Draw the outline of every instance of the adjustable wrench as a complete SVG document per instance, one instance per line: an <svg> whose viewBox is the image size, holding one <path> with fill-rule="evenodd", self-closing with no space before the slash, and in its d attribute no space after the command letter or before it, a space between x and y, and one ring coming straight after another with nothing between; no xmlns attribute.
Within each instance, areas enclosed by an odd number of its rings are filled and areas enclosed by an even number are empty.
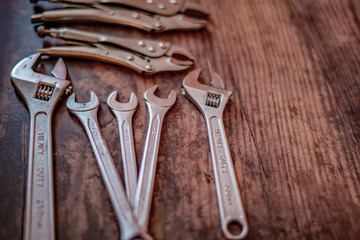
<svg viewBox="0 0 360 240"><path fill-rule="evenodd" d="M167 99L162 99L155 96L154 93L158 86L155 85L146 91L144 95L149 112L149 123L146 140L143 152L135 198L134 208L133 211L141 227L146 231L148 227L149 217L153 190L155 178L156 166L162 125L163 119L166 113L176 101L176 95L175 91L172 91Z"/></svg>
<svg viewBox="0 0 360 240"><path fill-rule="evenodd" d="M84 103L79 103L75 101L75 94L73 94L68 98L67 107L71 113L75 115L80 120L84 127L89 139L99 166L105 184L109 193L110 198L119 222L119 226L121 234L121 239L125 240L136 239L152 239L149 235L145 233L137 223L132 213L132 210L127 200L121 180L117 172L109 150L103 138L97 119L97 113L99 106L99 102L98 98L94 92L91 92L91 98L90 102Z"/></svg>
<svg viewBox="0 0 360 240"><path fill-rule="evenodd" d="M29 110L31 117L28 170L28 175L26 195L24 226L24 239L28 240L49 239L55 239L54 214L53 177L52 146L51 119L56 105L64 94L71 90L70 81L65 80L66 76L66 66L60 58L53 69L53 77L35 72L36 67L41 60L40 54L34 54L22 60L15 66L11 72L12 83L23 98Z"/></svg>
<svg viewBox="0 0 360 240"><path fill-rule="evenodd" d="M109 107L115 116L117 120L119 130L122 159L124 174L126 192L130 205L132 206L134 201L137 182L137 172L136 157L135 153L133 136L132 123L132 118L133 114L136 110L138 104L138 100L134 93L131 93L130 99L128 103L121 103L116 100L117 94L118 92L114 91L108 96L107 103Z"/></svg>
<svg viewBox="0 0 360 240"><path fill-rule="evenodd" d="M188 74L183 81L184 95L190 99L199 109L203 114L206 120L210 145L212 160L214 171L217 194L219 209L220 213L222 230L226 238L231 239L243 239L247 234L249 229L240 195L228 144L222 118L223 112L227 102L232 92L224 89L224 85L221 79L216 73L213 75L211 83L214 87L201 84L197 81L201 70L197 69ZM238 230L234 231L233 227Z"/></svg>

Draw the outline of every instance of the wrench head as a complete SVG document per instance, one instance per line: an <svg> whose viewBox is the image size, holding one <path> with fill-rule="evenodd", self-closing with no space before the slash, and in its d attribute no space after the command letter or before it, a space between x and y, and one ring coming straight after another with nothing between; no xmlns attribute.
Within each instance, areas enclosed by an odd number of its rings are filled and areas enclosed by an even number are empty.
<svg viewBox="0 0 360 240"><path fill-rule="evenodd" d="M232 93L231 91L220 88L224 86L223 82L215 72L212 77L213 79L211 84L215 86L206 85L199 83L198 80L201 70L202 69L195 69L186 76L183 81L183 94L187 97L205 114L207 114L211 112L215 113L222 112L225 107L228 100Z"/></svg>
<svg viewBox="0 0 360 240"><path fill-rule="evenodd" d="M175 103L176 99L176 93L173 89L167 99L157 97L154 93L156 90L158 86L156 85L147 90L144 94L144 97L146 101L154 105L156 105L160 107L170 107Z"/></svg>
<svg viewBox="0 0 360 240"><path fill-rule="evenodd" d="M81 103L77 102L75 97L75 93L72 94L68 99L66 105L69 111L74 113L75 112L83 112L91 110L96 109L99 107L99 100L96 94L92 91L90 93L90 101L85 103Z"/></svg>
<svg viewBox="0 0 360 240"><path fill-rule="evenodd" d="M129 102L125 103L122 103L117 100L117 91L113 91L108 97L107 99L107 103L109 107L111 110L120 111L130 111L135 110L138 104L138 100L136 96L133 92L131 93Z"/></svg>
<svg viewBox="0 0 360 240"><path fill-rule="evenodd" d="M54 76L49 76L41 73L35 72L35 70L41 60L41 54L34 54L23 59L15 65L10 74L13 85L24 99L28 107L45 109L43 107L55 105L50 103L56 103L64 93L67 93L71 91L70 81L65 80L67 71L66 66L62 59L58 60L52 72Z"/></svg>

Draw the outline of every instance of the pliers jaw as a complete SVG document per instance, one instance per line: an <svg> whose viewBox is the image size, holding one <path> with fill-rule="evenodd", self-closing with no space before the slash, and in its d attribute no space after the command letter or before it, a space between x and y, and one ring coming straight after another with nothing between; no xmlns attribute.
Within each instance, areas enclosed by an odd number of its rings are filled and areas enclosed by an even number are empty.
<svg viewBox="0 0 360 240"><path fill-rule="evenodd" d="M181 65L175 64L173 63L171 58L169 57L164 58L154 59L150 62L152 63L151 68L147 69L143 73L147 75L151 75L155 73L168 72L177 72L182 71L187 69L192 65Z"/></svg>
<svg viewBox="0 0 360 240"><path fill-rule="evenodd" d="M208 18L210 14L200 6L196 4L186 1L183 6L181 12L187 15L199 18L207 19Z"/></svg>
<svg viewBox="0 0 360 240"><path fill-rule="evenodd" d="M205 19L199 18L184 14L178 14L173 16L165 17L160 17L159 22L160 20L161 26L159 29L155 30L157 32L168 31L181 30L188 31L197 30L205 27L209 20Z"/></svg>
<svg viewBox="0 0 360 240"><path fill-rule="evenodd" d="M168 50L163 56L156 58L147 58L148 63L150 67L146 69L147 70L142 73L149 75L151 75L155 73L166 72L175 72L182 71L187 69L193 65L195 61L195 59L191 53L182 48L178 46L172 45L171 44Z"/></svg>
<svg viewBox="0 0 360 240"><path fill-rule="evenodd" d="M169 49L165 54L167 59L156 62L156 59L154 59L156 63L156 67L158 71L166 72L167 71L180 71L185 70L190 67L194 64L195 59L191 53L180 47L173 45L171 45Z"/></svg>

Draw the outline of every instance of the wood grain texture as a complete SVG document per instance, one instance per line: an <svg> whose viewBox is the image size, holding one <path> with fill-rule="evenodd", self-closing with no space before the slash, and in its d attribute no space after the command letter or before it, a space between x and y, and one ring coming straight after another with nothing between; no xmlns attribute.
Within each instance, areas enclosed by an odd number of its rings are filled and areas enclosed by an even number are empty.
<svg viewBox="0 0 360 240"><path fill-rule="evenodd" d="M92 25L74 25L73 27L97 31L114 35L150 38L169 41L188 49L196 58L196 67L203 67L202 82L209 82L211 71L216 71L233 93L224 114L224 121L238 182L250 225L249 239L360 239L360 207L360 83L359 79L360 33L360 0L348 0L288 1L284 0L195 0L211 13L211 24L204 30L193 32L178 32L155 35L123 27ZM181 83L186 72L145 77L115 65L85 60L65 59L72 84L80 101L89 100L89 91L94 90L101 101L99 120L104 135L119 171L122 175L121 157L116 121L106 105L106 97L114 90L119 91L123 101L127 100L132 90L139 98L139 105L133 119L135 146L139 165L146 135L148 115L142 96L147 89L155 84L159 86L158 95L165 98L173 88L177 93L177 101L164 120L149 230L154 239L224 239L221 231L210 151L204 118L194 105L181 95ZM51 40L37 38L29 19L33 12L32 5L19 0L0 2L1 34L0 99L0 239L21 239L29 138L29 115L22 100L11 85L9 74L15 64ZM53 134L57 239L120 239L115 216L87 137L79 121L70 115L63 101L56 110L53 121ZM48 72L55 60L51 59L43 63L43 69Z"/></svg>

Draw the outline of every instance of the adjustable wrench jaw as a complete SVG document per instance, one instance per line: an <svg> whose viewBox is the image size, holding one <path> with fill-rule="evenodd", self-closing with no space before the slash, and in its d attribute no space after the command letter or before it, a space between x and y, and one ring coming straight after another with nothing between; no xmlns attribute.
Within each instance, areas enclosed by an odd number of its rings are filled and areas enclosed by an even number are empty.
<svg viewBox="0 0 360 240"><path fill-rule="evenodd" d="M41 111L50 113L64 93L70 91L70 81L58 77L54 77L35 72L35 68L41 60L41 54L34 54L25 58L18 63L16 65L13 69L10 74L13 85L23 98L25 101L27 106L31 112L39 112ZM65 65L60 58L55 67L62 65L61 69L65 72L58 74L62 76L66 76L66 69Z"/></svg>
<svg viewBox="0 0 360 240"><path fill-rule="evenodd" d="M186 76L183 81L183 94L193 102L206 117L217 116L221 116L224 110L230 96L231 96L232 92L228 90L222 89L207 85L202 84L198 82L198 78L202 69L195 69ZM222 80L218 76L214 74L213 78L216 77L217 81L221 81L217 84L223 86Z"/></svg>

